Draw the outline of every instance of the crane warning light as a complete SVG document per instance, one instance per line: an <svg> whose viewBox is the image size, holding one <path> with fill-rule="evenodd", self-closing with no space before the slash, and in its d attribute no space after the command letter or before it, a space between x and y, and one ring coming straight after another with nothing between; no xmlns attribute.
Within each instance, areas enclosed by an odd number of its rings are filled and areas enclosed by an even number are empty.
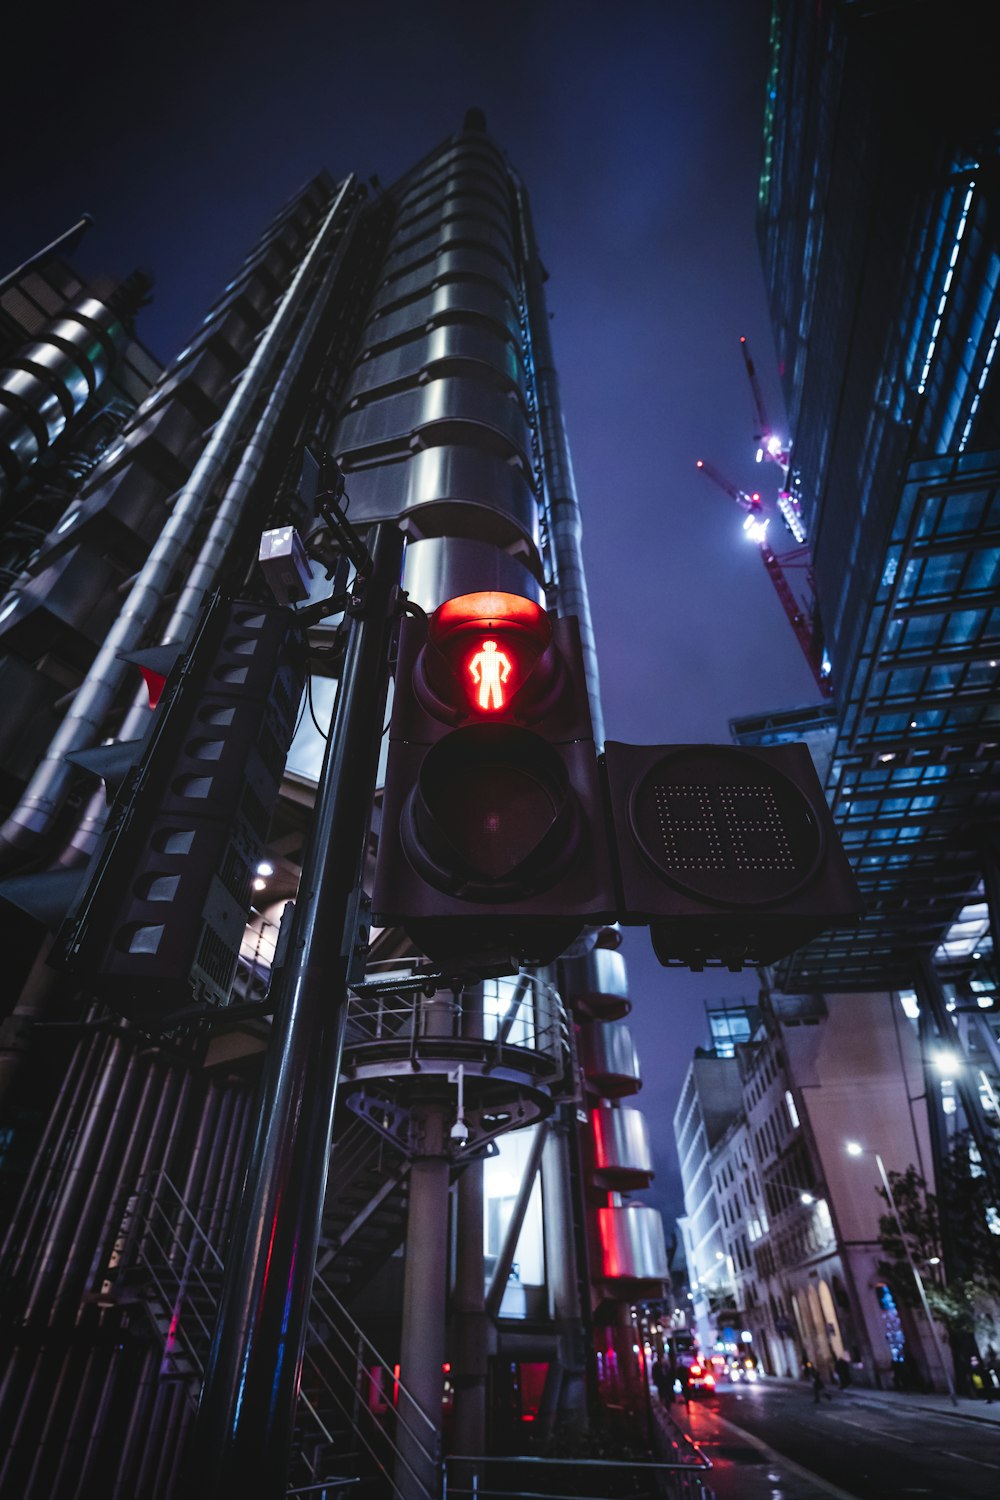
<svg viewBox="0 0 1000 1500"><path fill-rule="evenodd" d="M476 701L479 708L487 712L503 708L505 703L505 688L512 671L512 663L508 655L500 648L495 640L487 639L469 662L469 671L477 688Z"/></svg>

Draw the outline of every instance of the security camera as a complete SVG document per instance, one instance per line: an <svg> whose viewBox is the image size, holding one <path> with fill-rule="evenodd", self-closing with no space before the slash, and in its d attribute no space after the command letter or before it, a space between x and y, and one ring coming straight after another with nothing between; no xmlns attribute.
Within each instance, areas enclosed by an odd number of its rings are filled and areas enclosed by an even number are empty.
<svg viewBox="0 0 1000 1500"><path fill-rule="evenodd" d="M450 1138L451 1142L458 1146L462 1146L468 1142L470 1133L467 1125L464 1119L457 1119L450 1129Z"/></svg>

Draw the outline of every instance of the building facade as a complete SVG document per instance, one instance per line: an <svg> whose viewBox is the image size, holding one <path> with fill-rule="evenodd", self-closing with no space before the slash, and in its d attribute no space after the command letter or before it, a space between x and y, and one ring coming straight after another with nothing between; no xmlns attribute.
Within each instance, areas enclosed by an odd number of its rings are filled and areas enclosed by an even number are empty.
<svg viewBox="0 0 1000 1500"><path fill-rule="evenodd" d="M262 531L295 526L314 555L309 605L343 587L344 567L302 478L304 449L334 453L344 469L352 525L398 524L407 536L402 585L425 612L457 594L502 589L579 620L597 737L601 738L596 659L579 548L580 522L526 192L473 111L464 128L373 199L353 180L316 176L275 216L187 345L148 388L136 390L112 441L49 509L12 565L0 614L2 665L18 686L4 728L3 903L11 953L4 1055L7 1231L2 1258L10 1360L1 1404L14 1437L0 1475L0 1492L21 1498L89 1492L141 1497L178 1494L255 1116L255 1092L271 1034L267 1000L282 914L296 889L343 661L342 611L309 625L307 689L287 758L255 742L273 786L271 817L241 802L239 824L264 828L258 846L217 825L218 864L153 865L117 899L115 1008L107 1009L107 966L81 980L59 962L52 936L102 846L109 798L145 774L149 709L129 657L154 674L191 644L217 594L240 601L247 652L275 608L255 561ZM628 984L614 929L587 930L558 965L439 990L424 980L428 965L400 931L372 930L364 979L351 995L293 1455L298 1480L382 1470L404 1496L436 1494L446 1454L517 1451L531 1433L590 1421L604 1391L638 1386L630 1306L664 1291L666 1260L660 1216L640 1198L653 1173L648 1134L631 1098L642 1082L627 1025ZM183 923L159 956L159 938L197 880L216 926ZM216 1008L159 1014L149 995L213 994ZM27 466L7 468L19 516L42 494ZM120 979L132 962L149 964L146 981Z"/></svg>
<svg viewBox="0 0 1000 1500"><path fill-rule="evenodd" d="M880 1219L889 1211L881 1193L875 1150L890 1173L914 1167L930 1184L934 1181L920 1047L916 1031L891 993L795 996L765 993L752 1039L737 1044L734 1057L695 1058L674 1126L687 1190L685 1240L704 1288L694 1302L702 1345L749 1344L767 1374L797 1376L806 1358L831 1379L838 1361L847 1363L856 1382L888 1387L917 1369L932 1386L944 1381L933 1333L908 1304L908 1288L893 1287L881 1269ZM712 1140L704 1126L694 1128L698 1077L711 1068ZM848 1145L865 1147L861 1155L851 1155Z"/></svg>
<svg viewBox="0 0 1000 1500"><path fill-rule="evenodd" d="M867 906L859 925L828 932L779 965L776 982L789 993L896 993L918 1029L935 1173L986 1173L994 1204L1000 1200L997 1091L998 953L1000 905L995 828L1000 784L996 727L1000 661L997 583L1000 566L1000 400L996 356L1000 330L1000 244L996 215L998 110L982 47L990 25L988 7L857 5L848 0L811 10L779 1L773 8L757 229L791 439L788 483L801 503L835 696L832 734L822 745L826 795ZM781 739L779 716L761 715L732 727L749 744ZM945 1273L960 1281L968 1270L960 1244L944 1247ZM956 1140L965 1159L951 1161Z"/></svg>

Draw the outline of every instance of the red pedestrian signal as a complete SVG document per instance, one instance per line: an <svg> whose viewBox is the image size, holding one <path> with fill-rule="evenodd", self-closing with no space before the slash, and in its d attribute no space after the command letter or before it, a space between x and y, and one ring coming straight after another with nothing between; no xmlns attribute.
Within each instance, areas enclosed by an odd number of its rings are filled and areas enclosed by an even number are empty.
<svg viewBox="0 0 1000 1500"><path fill-rule="evenodd" d="M487 639L469 661L469 671L477 688L475 698L477 707L485 712L502 709L506 700L505 689L512 670L512 663L506 653L500 650L495 640Z"/></svg>
<svg viewBox="0 0 1000 1500"><path fill-rule="evenodd" d="M554 618L532 601L519 596L485 591L448 600L426 621L405 618L401 630L374 896L376 919L403 925L415 943L435 961L549 960L563 950L586 923L612 914L614 898L591 721L576 620Z"/></svg>

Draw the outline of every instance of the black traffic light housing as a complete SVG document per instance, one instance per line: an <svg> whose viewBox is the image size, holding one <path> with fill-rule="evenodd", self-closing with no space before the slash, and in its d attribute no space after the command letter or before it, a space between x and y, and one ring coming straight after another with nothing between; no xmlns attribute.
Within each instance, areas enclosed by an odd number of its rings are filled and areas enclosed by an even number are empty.
<svg viewBox="0 0 1000 1500"><path fill-rule="evenodd" d="M554 618L527 598L494 592L465 595L445 602L428 620L405 618L401 626L373 902L375 922L399 924L432 960L487 964L499 960L546 962L559 955L587 922L605 920L614 913L614 893L595 748L577 624L573 618Z"/></svg>
<svg viewBox="0 0 1000 1500"><path fill-rule="evenodd" d="M618 861L619 917L623 923L648 924L658 961L699 970L707 963L723 963L732 969L776 962L830 926L848 924L862 914L861 898L835 828L807 747L801 743L760 749L704 745L637 746L608 741L604 757L606 785Z"/></svg>

